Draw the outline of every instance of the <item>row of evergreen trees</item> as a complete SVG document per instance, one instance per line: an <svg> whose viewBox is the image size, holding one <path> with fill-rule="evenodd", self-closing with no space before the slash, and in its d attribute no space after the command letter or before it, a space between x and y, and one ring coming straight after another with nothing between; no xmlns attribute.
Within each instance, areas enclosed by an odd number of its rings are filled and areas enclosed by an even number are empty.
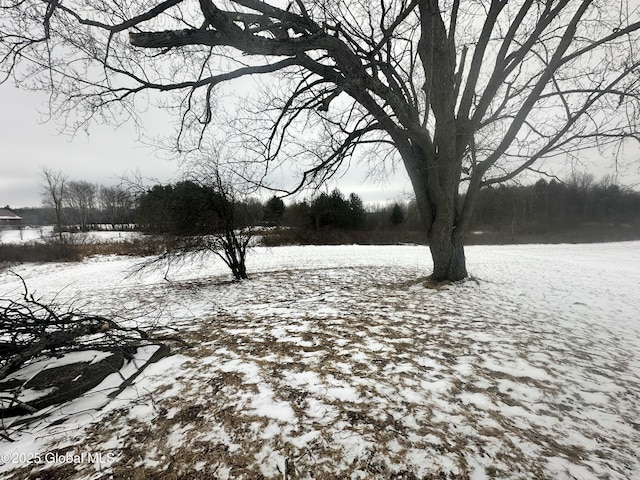
<svg viewBox="0 0 640 480"><path fill-rule="evenodd" d="M159 233L169 233L179 235L198 235L218 232L227 223L231 222L241 227L251 225L259 219L263 205L254 200L244 201L238 201L226 192L210 185L200 185L190 181L183 181L175 184L163 185L155 185L139 196L135 215L137 227L145 231Z"/></svg>
<svg viewBox="0 0 640 480"><path fill-rule="evenodd" d="M235 222L238 226L258 225L273 226L291 226L318 230L328 228L352 230L365 228L367 213L359 196L353 193L346 198L337 188L329 194L321 193L309 202L303 201L287 207L281 198L274 196L264 203L254 199L240 199L227 195L223 195L213 187L199 185L189 180L171 185L155 185L138 198L138 205L135 217L140 228L149 232L184 234L198 234L209 233L218 229L221 206L226 202L229 210L233 211Z"/></svg>
<svg viewBox="0 0 640 480"><path fill-rule="evenodd" d="M527 186L510 186L502 185L494 189L486 189L481 192L474 214L473 225L478 229L505 231L556 231L590 223L595 224L622 224L635 225L640 224L640 193L614 184L608 177L596 183L592 175L576 175L566 182L540 180L533 185Z"/></svg>

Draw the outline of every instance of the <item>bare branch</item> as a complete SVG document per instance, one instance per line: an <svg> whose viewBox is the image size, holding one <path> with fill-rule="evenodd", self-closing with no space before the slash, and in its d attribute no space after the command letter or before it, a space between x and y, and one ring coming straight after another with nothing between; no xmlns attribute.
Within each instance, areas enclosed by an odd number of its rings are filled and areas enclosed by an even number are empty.
<svg viewBox="0 0 640 480"><path fill-rule="evenodd" d="M135 101L146 93L162 94L179 115L177 152L199 148L217 120L213 114L218 94L225 102L223 85L247 76L262 75L267 96L248 90L246 103L229 103L237 118L220 118L217 125L224 134L232 131L236 138L226 138L261 166L258 182L267 178L269 169L299 162L297 186L331 177L375 142L392 142L409 175L431 241L436 276L443 279L463 276L462 238L480 187L535 169L535 163L560 153L570 159L571 149L637 137L640 126L640 82L637 75L640 22L627 0L611 4L587 0L462 2L458 1L412 0L362 2L293 0L286 8L266 0L200 0L189 5L177 0L125 8L120 2L82 2L49 0L39 3L17 2L1 11L11 17L0 26L0 59L3 80L11 78L51 92L56 115L72 115L77 125L122 109L135 117ZM462 181L469 182L464 202L459 198Z"/></svg>

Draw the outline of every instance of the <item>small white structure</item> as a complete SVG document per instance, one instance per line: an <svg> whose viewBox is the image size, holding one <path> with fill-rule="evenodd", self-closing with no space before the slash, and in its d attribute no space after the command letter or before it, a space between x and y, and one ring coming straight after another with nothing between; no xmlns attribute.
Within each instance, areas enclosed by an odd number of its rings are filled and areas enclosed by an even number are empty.
<svg viewBox="0 0 640 480"><path fill-rule="evenodd" d="M0 208L0 229L22 228L22 217L17 215L8 208Z"/></svg>

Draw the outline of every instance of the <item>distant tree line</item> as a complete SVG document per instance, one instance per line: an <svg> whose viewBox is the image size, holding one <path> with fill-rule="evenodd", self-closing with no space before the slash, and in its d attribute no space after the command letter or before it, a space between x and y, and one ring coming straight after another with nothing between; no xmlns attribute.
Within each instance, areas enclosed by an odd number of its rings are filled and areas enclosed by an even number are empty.
<svg viewBox="0 0 640 480"><path fill-rule="evenodd" d="M307 229L319 230L327 228L353 230L366 228L367 212L359 196L353 193L346 197L336 188L330 194L321 193L309 201L303 201L287 206L281 198L273 196L263 203L254 198L234 200L233 208L237 226L297 227ZM214 232L219 228L217 206L222 200L216 189L189 181L168 185L154 185L138 198L136 216L138 227L145 231L160 233L191 234L202 234Z"/></svg>
<svg viewBox="0 0 640 480"><path fill-rule="evenodd" d="M135 197L122 187L116 186L107 186L96 184L87 184L91 185L90 189L79 187L78 193L88 196L70 197L60 208L61 217L60 222L63 229L80 230L84 231L101 228L122 229L131 229L135 222ZM43 207L23 208L13 210L23 218L23 223L29 225L44 225L57 224L56 208L50 204ZM74 182L70 182L70 189L74 190Z"/></svg>
<svg viewBox="0 0 640 480"><path fill-rule="evenodd" d="M17 211L29 224L59 223L66 228L85 230L107 225L114 229L134 227L147 232L180 235L196 235L216 232L221 229L221 197L214 185L200 185L190 180L166 185L156 185L133 192L122 186L105 186L82 181L70 181L61 175L47 180L44 189L45 209L24 209ZM534 185L504 185L480 191L471 230L495 233L501 240L509 241L531 233L548 234L562 231L586 224L610 224L640 226L640 192L616 185L609 176L597 181L590 174L577 174L566 181L540 179ZM353 192L347 196L336 189L329 193L320 193L309 199L287 204L279 197L273 196L264 202L254 198L232 198L228 206L235 227L258 226L294 228L308 233L290 241L322 241L327 232L343 232L356 238L375 243L377 234L386 239L383 232L419 232L421 227L417 207L414 201L399 202L365 207L360 197ZM422 236L413 236L411 241L423 241ZM369 232L366 236L357 232Z"/></svg>
<svg viewBox="0 0 640 480"><path fill-rule="evenodd" d="M507 237L515 237L521 234L558 232L589 224L604 226L609 225L621 225L636 226L640 224L640 193L617 185L608 176L597 182L591 174L573 175L567 182L561 182L555 179L550 180L540 179L533 185L501 185L497 188L481 190L472 223L476 230L486 230L503 233Z"/></svg>
<svg viewBox="0 0 640 480"><path fill-rule="evenodd" d="M25 209L23 216L26 223L53 223L61 230L77 229L82 231L86 231L108 225L113 229L130 228L134 221L134 215L136 204L134 195L126 188L122 186L106 186L89 182L84 180L69 180L64 173L45 168L42 171L43 180L42 187L42 197L45 210Z"/></svg>
<svg viewBox="0 0 640 480"><path fill-rule="evenodd" d="M322 192L311 200L291 204L276 222L284 226L297 227L318 230L329 228L334 229L355 230L365 228L367 213L361 199L357 194L352 193L346 198L339 189L335 189L329 194Z"/></svg>

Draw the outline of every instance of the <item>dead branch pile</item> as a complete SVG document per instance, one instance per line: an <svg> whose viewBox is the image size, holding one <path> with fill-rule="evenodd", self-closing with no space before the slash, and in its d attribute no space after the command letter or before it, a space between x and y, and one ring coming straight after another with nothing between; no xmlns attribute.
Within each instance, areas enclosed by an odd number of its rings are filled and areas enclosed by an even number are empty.
<svg viewBox="0 0 640 480"><path fill-rule="evenodd" d="M101 315L83 313L72 305L45 303L30 294L22 277L18 276L24 285L24 294L21 300L0 299L0 380L21 368L27 362L42 355L57 356L67 352L91 349L104 350L122 349L125 353L133 351L139 346L153 342L147 333L135 327L125 327L111 319Z"/></svg>

